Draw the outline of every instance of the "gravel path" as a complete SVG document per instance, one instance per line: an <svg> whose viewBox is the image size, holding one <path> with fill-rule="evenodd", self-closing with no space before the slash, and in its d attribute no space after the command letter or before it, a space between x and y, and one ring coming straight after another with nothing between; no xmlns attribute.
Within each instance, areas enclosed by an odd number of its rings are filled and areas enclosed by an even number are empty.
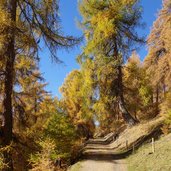
<svg viewBox="0 0 171 171"><path fill-rule="evenodd" d="M79 162L71 167L68 171L127 171L126 163L125 160L85 160L80 162Z"/></svg>

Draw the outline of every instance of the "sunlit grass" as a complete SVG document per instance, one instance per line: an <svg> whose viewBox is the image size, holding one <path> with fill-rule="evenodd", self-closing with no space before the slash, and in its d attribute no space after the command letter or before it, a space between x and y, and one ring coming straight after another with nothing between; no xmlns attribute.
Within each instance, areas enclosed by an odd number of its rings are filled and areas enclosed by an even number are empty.
<svg viewBox="0 0 171 171"><path fill-rule="evenodd" d="M171 134L170 134L165 137L163 137L157 141L155 143L155 153L152 153L152 148L150 143L147 144L143 146L135 152L136 153L132 155L127 159L128 167L128 171L170 171L171 169L171 162L170 164L171 158Z"/></svg>

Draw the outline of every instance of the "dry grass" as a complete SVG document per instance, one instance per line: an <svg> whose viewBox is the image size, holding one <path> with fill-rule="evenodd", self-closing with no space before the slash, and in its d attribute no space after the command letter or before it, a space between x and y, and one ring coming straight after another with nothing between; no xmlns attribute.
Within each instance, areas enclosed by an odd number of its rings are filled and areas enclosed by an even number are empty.
<svg viewBox="0 0 171 171"><path fill-rule="evenodd" d="M86 146L84 152L85 153L92 153L100 152L105 153L109 151L114 153L119 152L126 150L126 141L128 141L128 146L131 145L138 140L144 137L148 134L159 125L162 123L163 123L164 118L163 117L159 117L145 123L141 123L133 127L128 128L122 132L117 140L113 142L108 145L103 145L91 144Z"/></svg>
<svg viewBox="0 0 171 171"><path fill-rule="evenodd" d="M114 148L117 147L118 143L120 145L118 149L118 150L126 148L125 147L125 142L128 141L128 147L130 143L131 144L132 144L142 137L146 136L148 134L159 125L163 122L164 118L160 117L161 118L154 119L148 122L139 124L133 127L126 129L120 136L117 141L112 143L111 146L112 147Z"/></svg>

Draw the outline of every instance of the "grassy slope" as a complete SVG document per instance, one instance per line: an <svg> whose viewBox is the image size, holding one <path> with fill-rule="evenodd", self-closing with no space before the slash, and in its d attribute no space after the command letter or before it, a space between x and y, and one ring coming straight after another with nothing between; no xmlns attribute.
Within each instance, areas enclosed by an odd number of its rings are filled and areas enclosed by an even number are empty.
<svg viewBox="0 0 171 171"><path fill-rule="evenodd" d="M128 167L128 171L171 171L171 134L161 138L155 142L155 153L153 154L151 154L152 150L151 148L151 144L147 144L138 149L135 153L136 154L131 155L127 160Z"/></svg>

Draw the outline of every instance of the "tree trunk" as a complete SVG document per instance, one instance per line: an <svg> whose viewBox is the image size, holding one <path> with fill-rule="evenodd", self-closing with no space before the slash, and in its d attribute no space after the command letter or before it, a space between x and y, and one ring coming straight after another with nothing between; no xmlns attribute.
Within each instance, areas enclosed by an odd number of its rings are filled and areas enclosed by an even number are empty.
<svg viewBox="0 0 171 171"><path fill-rule="evenodd" d="M166 86L164 82L163 84L163 94L164 100L166 97Z"/></svg>
<svg viewBox="0 0 171 171"><path fill-rule="evenodd" d="M126 107L124 97L123 85L123 81L122 77L123 79L122 68L122 60L118 57L120 57L118 51L117 41L118 40L114 39L114 61L115 59L118 63L117 70L117 94L119 106L119 111L120 109L123 118L126 123L131 126L136 124L137 122L138 124L138 120L134 119L128 111Z"/></svg>
<svg viewBox="0 0 171 171"><path fill-rule="evenodd" d="M4 146L8 146L11 144L12 138L13 118L12 113L12 99L13 85L14 71L15 51L15 46L14 48L15 40L15 31L16 11L16 7L17 5L16 0L9 0L7 4L7 8L10 16L9 21L11 20L12 22L12 26L9 27L7 31L7 32L9 36L6 45L6 51L5 55L6 61L5 74L4 93L4 102L3 100L4 108L4 114L5 122L3 130L3 144ZM4 171L12 171L13 169L12 157L11 152L5 151L4 153L5 161L8 165L8 168L5 168Z"/></svg>
<svg viewBox="0 0 171 171"><path fill-rule="evenodd" d="M13 62L12 60L8 60L6 64L6 71L5 88L5 92L4 105L4 115L5 119L4 132L4 146L9 146L12 140L12 130L13 126L12 109L12 98L13 80ZM6 163L8 163L8 164L12 171L12 158L10 152L5 152L4 155Z"/></svg>
<svg viewBox="0 0 171 171"><path fill-rule="evenodd" d="M138 121L132 117L130 113L128 111L125 104L123 88L122 73L122 68L120 64L117 69L118 71L118 94L119 108L122 114L122 116L126 123L131 126L136 124L137 122L138 124Z"/></svg>
<svg viewBox="0 0 171 171"><path fill-rule="evenodd" d="M156 112L155 116L157 116L159 113L159 85L157 83L156 92Z"/></svg>
<svg viewBox="0 0 171 171"><path fill-rule="evenodd" d="M33 121L35 125L37 122L37 118L38 120L36 113L37 115L38 108L37 110L38 103L37 105L38 101L37 103L37 97L35 97L34 101L34 108ZM35 91L35 96L37 95Z"/></svg>

